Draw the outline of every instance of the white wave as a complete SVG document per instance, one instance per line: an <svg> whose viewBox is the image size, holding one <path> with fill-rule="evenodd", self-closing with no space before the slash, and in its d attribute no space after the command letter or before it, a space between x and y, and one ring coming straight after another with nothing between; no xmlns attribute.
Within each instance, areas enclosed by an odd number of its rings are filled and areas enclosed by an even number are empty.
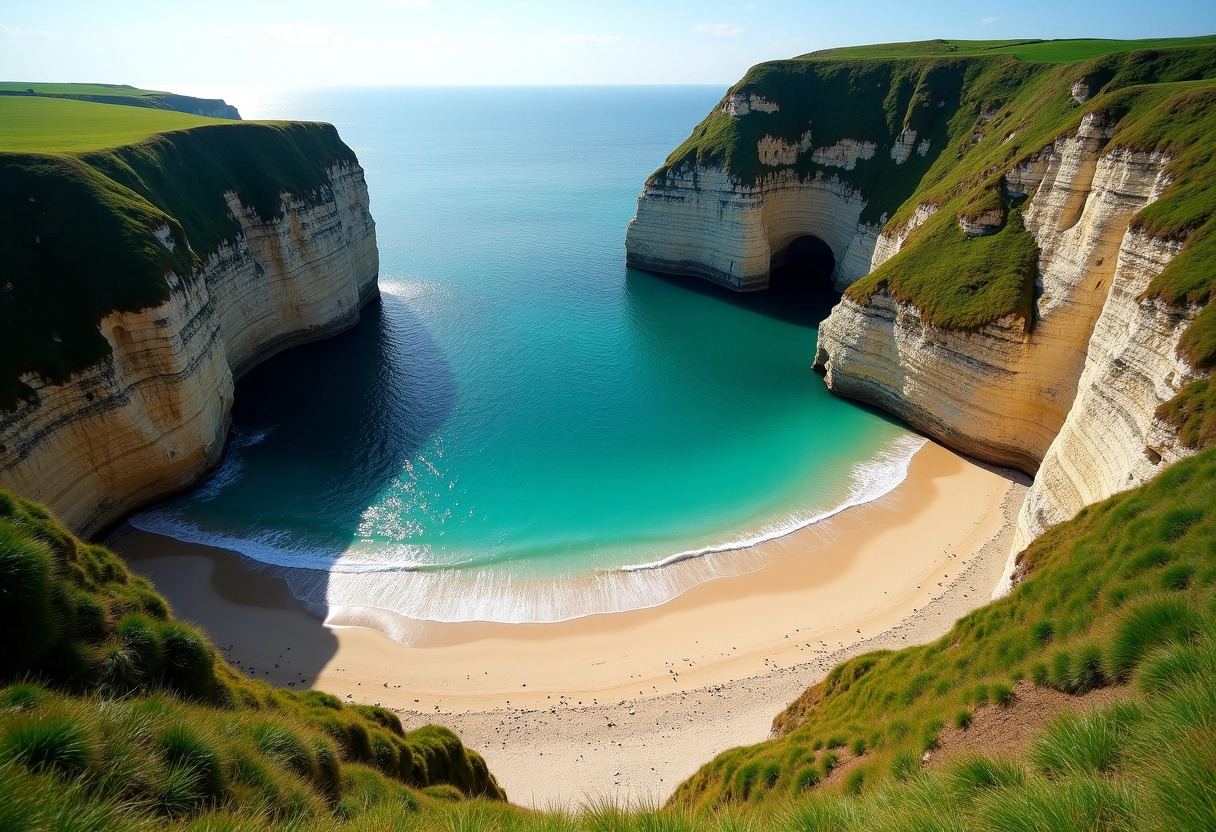
<svg viewBox="0 0 1216 832"><path fill-rule="evenodd" d="M234 430L223 460L218 468L192 492L192 498L198 501L208 501L213 499L226 487L239 480L244 468L243 450L263 442L275 428L272 426L261 430L248 433Z"/></svg>
<svg viewBox="0 0 1216 832"><path fill-rule="evenodd" d="M828 519L846 510L878 499L889 493L905 480L912 457L927 443L926 439L912 434L894 440L878 452L873 459L856 465L852 473L852 485L845 500L835 507L809 517L791 516L782 522L769 524L757 534L732 541L674 554L653 562L623 566L620 570L628 572L658 569L686 560L710 554L752 548Z"/></svg>
<svg viewBox="0 0 1216 832"><path fill-rule="evenodd" d="M922 437L905 435L887 444L873 458L854 467L849 490L838 506L807 516L786 518L749 537L665 557L656 561L600 571L590 575L555 577L520 576L509 563L462 570L469 562L435 565L424 548L402 544L389 547L311 547L292 542L287 532L263 532L248 538L203 531L164 510L135 515L129 522L138 529L233 551L279 569L294 595L309 606L327 610L327 624L374 627L401 641L409 641L421 622L456 622L543 623L659 606L703 582L752 572L766 565L769 555L757 545L825 521L852 507L882 498L905 480L913 455L927 443Z"/></svg>
<svg viewBox="0 0 1216 832"><path fill-rule="evenodd" d="M236 552L266 565L327 573L379 574L400 571L408 572L435 568L435 564L419 557L424 549L401 544L378 549L365 556L353 556L340 547L310 546L292 542L290 533L286 531L265 531L249 536L239 536L204 530L179 518L169 510L153 510L132 516L127 522L137 529L182 541Z"/></svg>

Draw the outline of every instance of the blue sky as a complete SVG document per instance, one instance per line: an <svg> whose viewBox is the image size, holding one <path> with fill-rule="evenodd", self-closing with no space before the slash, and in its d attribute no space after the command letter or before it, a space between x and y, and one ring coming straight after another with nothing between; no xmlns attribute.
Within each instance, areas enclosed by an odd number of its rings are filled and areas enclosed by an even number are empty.
<svg viewBox="0 0 1216 832"><path fill-rule="evenodd" d="M976 39L1094 37L1127 38L1198 35L1216 32L1216 4L1213 0L1138 2L1123 0L921 2L884 0L754 0L750 2L662 2L655 0L496 2L433 0L211 0L203 4L159 0L5 0L0 6L0 79L115 82L199 92L238 86L301 87L337 85L467 84L732 83L756 62L835 46L939 37Z"/></svg>

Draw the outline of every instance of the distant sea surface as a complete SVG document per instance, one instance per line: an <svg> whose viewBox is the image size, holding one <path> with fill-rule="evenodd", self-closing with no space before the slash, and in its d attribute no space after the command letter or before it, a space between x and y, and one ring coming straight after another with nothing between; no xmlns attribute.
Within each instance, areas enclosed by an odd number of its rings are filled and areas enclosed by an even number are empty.
<svg viewBox="0 0 1216 832"><path fill-rule="evenodd" d="M696 280L667 278L625 268L624 236L643 183L721 97L720 87L552 88L340 89L273 94L241 107L244 117L324 120L335 124L366 170L381 255L381 301L366 309L358 330L286 353L258 367L238 384L229 448L219 469L197 489L132 519L141 528L227 548L296 573L293 589L319 603L376 608L418 619L540 621L661 603L696 582L732 571L720 554L673 581L663 565L779 535L891 490L920 442L891 421L831 394L811 368L817 328L832 301L814 297L737 296Z"/></svg>

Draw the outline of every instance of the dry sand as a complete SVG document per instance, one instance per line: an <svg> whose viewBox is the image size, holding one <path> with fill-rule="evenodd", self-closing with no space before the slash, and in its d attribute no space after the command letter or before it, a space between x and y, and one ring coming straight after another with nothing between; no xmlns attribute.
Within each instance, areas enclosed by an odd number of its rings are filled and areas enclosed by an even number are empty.
<svg viewBox="0 0 1216 832"><path fill-rule="evenodd" d="M412 623L410 647L368 628L327 626L303 609L280 578L232 552L177 541L123 526L109 542L138 572L152 579L179 616L202 626L233 663L252 676L297 689L316 687L353 702L378 703L398 711L407 730L432 721L449 726L483 755L513 802L536 807L574 806L592 797L661 803L682 780L722 750L766 739L774 716L838 661L863 651L932 641L968 611L986 602L1002 571L1026 481L1018 475L986 468L930 442L913 458L906 481L885 497L761 546L765 567L748 574L702 583L661 607L550 624Z"/></svg>

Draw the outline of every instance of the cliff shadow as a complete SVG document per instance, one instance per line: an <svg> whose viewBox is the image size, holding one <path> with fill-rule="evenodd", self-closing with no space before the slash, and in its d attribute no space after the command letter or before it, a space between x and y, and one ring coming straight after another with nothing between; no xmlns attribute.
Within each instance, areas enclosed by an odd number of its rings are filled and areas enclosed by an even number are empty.
<svg viewBox="0 0 1216 832"><path fill-rule="evenodd" d="M218 485L217 501L229 517L246 514L240 501L249 500L258 510L248 518L272 527L280 520L306 534L312 530L308 518L324 518L315 525L345 530L340 545L355 539L366 509L448 419L456 406L457 384L447 360L418 315L401 299L387 294L364 308L359 326L333 338L293 349L253 369L238 382L232 414L232 437L228 454L240 453L239 470L226 477L223 465L199 493Z"/></svg>
<svg viewBox="0 0 1216 832"><path fill-rule="evenodd" d="M456 404L456 382L446 358L418 315L401 299L388 294L364 307L359 326L331 338L293 348L255 367L237 383L228 445L219 467L196 488L151 510L137 527L160 532L163 520L184 525L188 531L180 536L205 544L170 542L147 535L117 536L113 544L139 572L151 578L181 616L202 626L229 660L250 676L297 689L308 687L337 651L337 637L321 624L328 612L326 603L329 569L348 545L359 538L365 513L449 418ZM210 591L198 592L199 583L210 580ZM191 557L165 559L166 553Z"/></svg>

